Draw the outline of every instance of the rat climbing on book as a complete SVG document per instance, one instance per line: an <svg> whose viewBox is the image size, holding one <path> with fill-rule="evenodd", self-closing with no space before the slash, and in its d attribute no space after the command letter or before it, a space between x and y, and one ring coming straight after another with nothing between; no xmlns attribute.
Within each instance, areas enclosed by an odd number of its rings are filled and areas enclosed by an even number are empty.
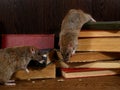
<svg viewBox="0 0 120 90"><path fill-rule="evenodd" d="M78 45L78 37L81 29L84 24L90 21L95 22L96 22L92 17L90 14L88 14L81 10L71 9L64 18L61 25L61 30L59 36L59 41L60 51L63 57L64 61L65 61L69 60L70 56L72 56L75 52Z"/></svg>

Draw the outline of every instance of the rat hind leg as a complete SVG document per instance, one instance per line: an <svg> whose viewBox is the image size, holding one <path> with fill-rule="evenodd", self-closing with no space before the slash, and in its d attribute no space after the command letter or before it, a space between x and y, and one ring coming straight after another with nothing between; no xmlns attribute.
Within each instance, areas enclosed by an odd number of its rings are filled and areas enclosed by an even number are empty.
<svg viewBox="0 0 120 90"><path fill-rule="evenodd" d="M12 86L16 85L15 80L9 80L4 84L8 86Z"/></svg>
<svg viewBox="0 0 120 90"><path fill-rule="evenodd" d="M8 80L8 82L0 81L0 85L3 85L12 86L16 85L15 80Z"/></svg>
<svg viewBox="0 0 120 90"><path fill-rule="evenodd" d="M16 85L15 80L7 80L9 81L0 80L0 85L4 85L11 86Z"/></svg>

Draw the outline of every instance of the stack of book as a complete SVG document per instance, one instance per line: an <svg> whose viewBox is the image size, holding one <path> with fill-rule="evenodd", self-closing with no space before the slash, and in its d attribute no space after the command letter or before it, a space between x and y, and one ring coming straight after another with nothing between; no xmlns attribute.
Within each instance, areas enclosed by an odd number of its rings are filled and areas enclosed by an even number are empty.
<svg viewBox="0 0 120 90"><path fill-rule="evenodd" d="M76 54L71 57L68 63L71 66L68 68L63 68L61 69L62 75L66 78L72 78L87 77L100 76L113 75L120 74L120 22L118 21L114 22L104 22L88 23L84 25L83 30L81 30L78 40L78 46Z"/></svg>

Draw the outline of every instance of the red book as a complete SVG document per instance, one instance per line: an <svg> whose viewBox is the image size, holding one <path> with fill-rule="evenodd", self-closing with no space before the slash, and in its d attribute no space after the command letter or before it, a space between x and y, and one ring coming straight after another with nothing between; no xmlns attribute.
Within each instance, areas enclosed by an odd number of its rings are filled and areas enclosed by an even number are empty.
<svg viewBox="0 0 120 90"><path fill-rule="evenodd" d="M51 49L49 48L54 48L54 34L3 34L2 37L2 48L10 47L17 46L35 46L40 49L49 49L47 48Z"/></svg>
<svg viewBox="0 0 120 90"><path fill-rule="evenodd" d="M99 68L63 68L61 69L62 75L63 77L68 78L75 78L88 77L104 76L113 75L120 74L120 69L119 68L113 69Z"/></svg>

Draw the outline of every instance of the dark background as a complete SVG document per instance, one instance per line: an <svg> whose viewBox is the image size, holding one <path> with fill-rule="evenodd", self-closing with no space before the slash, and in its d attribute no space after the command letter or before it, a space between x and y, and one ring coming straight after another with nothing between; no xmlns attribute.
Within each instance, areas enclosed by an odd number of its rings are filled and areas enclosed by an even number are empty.
<svg viewBox="0 0 120 90"><path fill-rule="evenodd" d="M49 34L58 32L60 30L60 26L63 18L68 11L68 10L73 8L78 9L80 8L81 9L88 13L89 13L98 21L116 21L120 20L120 0L0 0L0 32L3 33L9 33L22 34L22 33L26 34L30 33L35 34L35 33L40 34L45 34L49 33Z"/></svg>
<svg viewBox="0 0 120 90"><path fill-rule="evenodd" d="M98 21L120 21L120 0L0 0L0 33L3 34L56 34L57 38L60 30L61 23L68 10L73 8L76 9L81 9L88 13L89 13Z"/></svg>

